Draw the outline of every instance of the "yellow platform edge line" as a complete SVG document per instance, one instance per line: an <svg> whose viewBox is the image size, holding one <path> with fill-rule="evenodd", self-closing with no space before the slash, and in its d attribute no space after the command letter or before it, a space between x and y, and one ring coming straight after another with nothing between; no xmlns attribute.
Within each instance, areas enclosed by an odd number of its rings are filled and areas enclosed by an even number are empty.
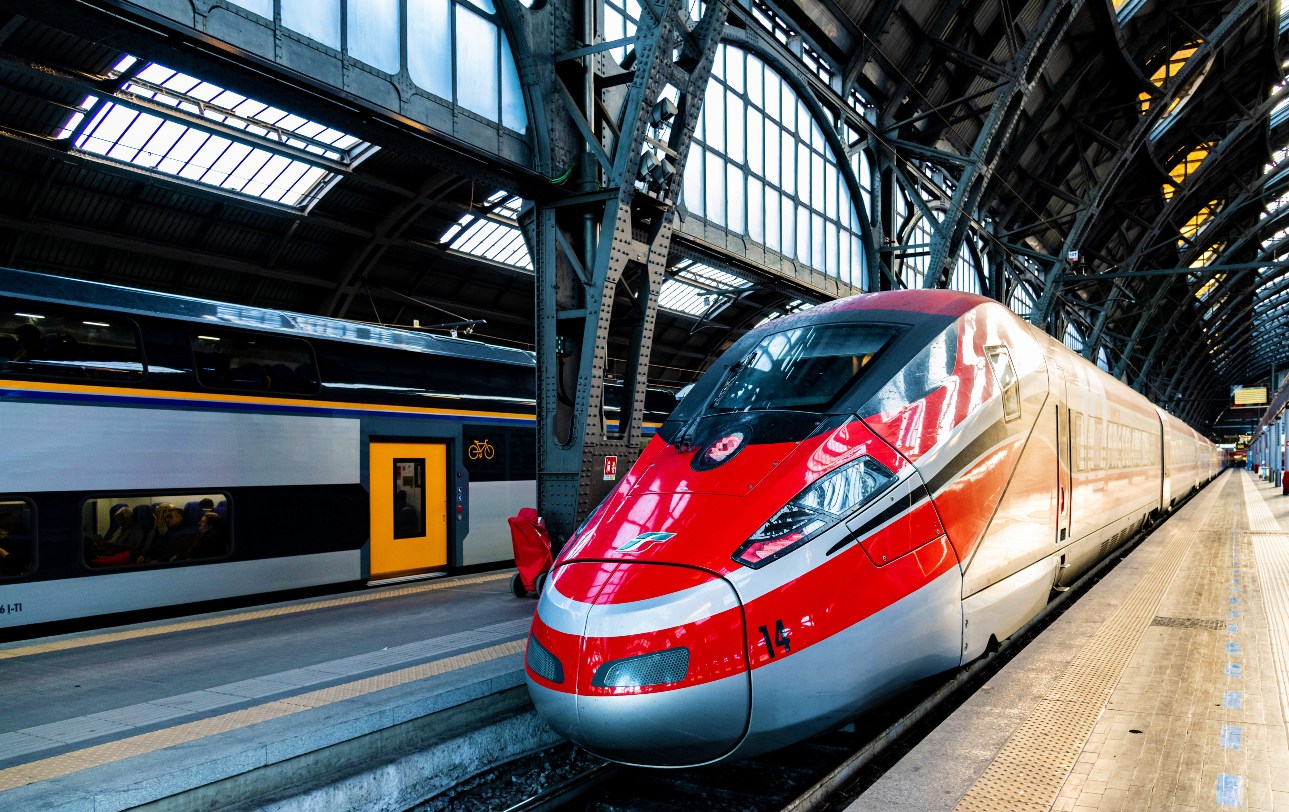
<svg viewBox="0 0 1289 812"><path fill-rule="evenodd" d="M455 578L450 580L442 580L378 592L296 604L171 624L98 634L0 650L0 660L16 658L110 643L220 626L323 609L388 599L437 590L490 582L510 578L513 574L508 571L503 573Z"/></svg>
<svg viewBox="0 0 1289 812"><path fill-rule="evenodd" d="M0 792L120 761L129 758L323 706L508 656L523 653L527 639L520 639L340 685L317 690L251 707L126 738L0 770Z"/></svg>

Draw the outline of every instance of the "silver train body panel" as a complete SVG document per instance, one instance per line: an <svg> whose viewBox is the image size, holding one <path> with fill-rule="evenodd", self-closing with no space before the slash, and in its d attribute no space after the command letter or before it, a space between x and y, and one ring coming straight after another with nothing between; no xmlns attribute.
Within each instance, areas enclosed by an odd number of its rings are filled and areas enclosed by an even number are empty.
<svg viewBox="0 0 1289 812"><path fill-rule="evenodd" d="M469 499L471 508L470 533L463 547L461 565L465 566L513 560L514 554L507 518L516 515L521 507L536 505L536 482L532 480L473 482L469 485Z"/></svg>
<svg viewBox="0 0 1289 812"><path fill-rule="evenodd" d="M783 657L752 671L752 710L747 737L731 755L737 759L773 750L835 727L919 680L958 666L962 636L961 573L954 567L938 578L865 619L793 656Z"/></svg>
<svg viewBox="0 0 1289 812"><path fill-rule="evenodd" d="M362 550L346 551L244 561L233 561L199 566L100 574L94 577L7 584L2 587L6 605L20 604L23 624L75 619L88 614L86 607L93 607L93 614L106 614L162 607L333 583L351 582L360 579L362 571Z"/></svg>
<svg viewBox="0 0 1289 812"><path fill-rule="evenodd" d="M4 491L29 492L76 490L118 492L128 490L210 488L213 482L222 487L341 484L359 483L361 446L359 419L164 409L118 408L103 406L0 402L0 424L6 427ZM65 469L67 464L75 464L74 472Z"/></svg>

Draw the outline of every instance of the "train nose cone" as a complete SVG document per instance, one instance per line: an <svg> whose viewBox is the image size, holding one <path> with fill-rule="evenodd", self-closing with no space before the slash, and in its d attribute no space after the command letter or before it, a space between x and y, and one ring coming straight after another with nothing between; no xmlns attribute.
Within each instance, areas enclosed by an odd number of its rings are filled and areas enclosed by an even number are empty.
<svg viewBox="0 0 1289 812"><path fill-rule="evenodd" d="M529 646L528 686L538 712L556 731L595 754L620 762L653 766L684 766L712 762L731 752L746 734L749 719L750 685L746 659L743 613L734 589L722 578L690 568L656 564L580 562L557 568L543 593Z"/></svg>

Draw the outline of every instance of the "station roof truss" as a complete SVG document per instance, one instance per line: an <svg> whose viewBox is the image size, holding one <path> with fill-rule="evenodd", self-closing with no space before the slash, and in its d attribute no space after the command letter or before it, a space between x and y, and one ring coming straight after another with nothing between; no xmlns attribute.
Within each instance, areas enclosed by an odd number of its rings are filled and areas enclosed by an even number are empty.
<svg viewBox="0 0 1289 812"><path fill-rule="evenodd" d="M851 271L829 275L832 245L814 265L766 238L768 219L683 211L659 299L649 379L675 387L690 382L743 332L764 321L857 290L903 286L954 287L993 296L1202 430L1218 421L1231 386L1257 383L1289 359L1289 97L1285 79L1286 17L1272 0L1178 3L1165 0L731 0L724 41L796 97L823 137L797 127L802 151L829 160L827 223L849 227L872 252L839 262ZM9 266L299 312L444 331L465 328L484 340L532 348L534 261L524 223L529 201L578 195L576 163L539 126L565 100L528 98L522 110L500 85L488 114L527 132L533 166L516 167L399 116L379 115L274 66L155 23L148 0L53 0L22 12L0 11L0 251ZM532 89L537 32L552 24L549 4L495 0L460 10L507 29L497 48L514 47L521 83ZM740 172L749 212L769 191L810 214L808 195L770 177L771 167L745 155L761 137L713 151L706 135L696 138L731 184ZM636 0L600 0L598 40L629 81ZM769 108L741 78L722 78L723 96L768 119ZM853 222L843 210L849 197L862 212ZM627 361L610 345L608 370ZM479 118L468 107L452 112L462 122ZM455 77L462 88L491 74Z"/></svg>

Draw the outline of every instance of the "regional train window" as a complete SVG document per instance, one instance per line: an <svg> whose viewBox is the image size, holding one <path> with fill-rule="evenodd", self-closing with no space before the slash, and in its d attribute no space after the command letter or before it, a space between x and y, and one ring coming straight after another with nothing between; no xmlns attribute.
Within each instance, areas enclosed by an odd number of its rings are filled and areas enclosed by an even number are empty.
<svg viewBox="0 0 1289 812"><path fill-rule="evenodd" d="M0 499L0 578L11 578L21 576L31 572L35 564L35 514L31 503L25 500L11 499Z"/></svg>
<svg viewBox="0 0 1289 812"><path fill-rule="evenodd" d="M0 299L0 374L10 374L102 380L137 380L143 377L144 368L137 331L132 321L116 313L11 299Z"/></svg>
<svg viewBox="0 0 1289 812"><path fill-rule="evenodd" d="M890 331L858 325L827 325L794 328L768 335L729 370L711 405L719 411L783 410L820 411L827 408L857 379L891 338Z"/></svg>
<svg viewBox="0 0 1289 812"><path fill-rule="evenodd" d="M1007 348L1002 346L985 347L986 353L990 361L1002 393L1005 422L1021 417L1021 405L1019 389L1019 380L1016 374Z"/></svg>
<svg viewBox="0 0 1289 812"><path fill-rule="evenodd" d="M95 570L220 558L231 550L231 502L225 493L218 491L204 493L167 494L167 493L91 497L82 504L81 531L85 563Z"/></svg>
<svg viewBox="0 0 1289 812"><path fill-rule="evenodd" d="M288 394L315 394L318 390L318 375L310 345L303 340L271 335L203 328L193 333L192 342L198 378L203 386L214 389L229 389Z"/></svg>

